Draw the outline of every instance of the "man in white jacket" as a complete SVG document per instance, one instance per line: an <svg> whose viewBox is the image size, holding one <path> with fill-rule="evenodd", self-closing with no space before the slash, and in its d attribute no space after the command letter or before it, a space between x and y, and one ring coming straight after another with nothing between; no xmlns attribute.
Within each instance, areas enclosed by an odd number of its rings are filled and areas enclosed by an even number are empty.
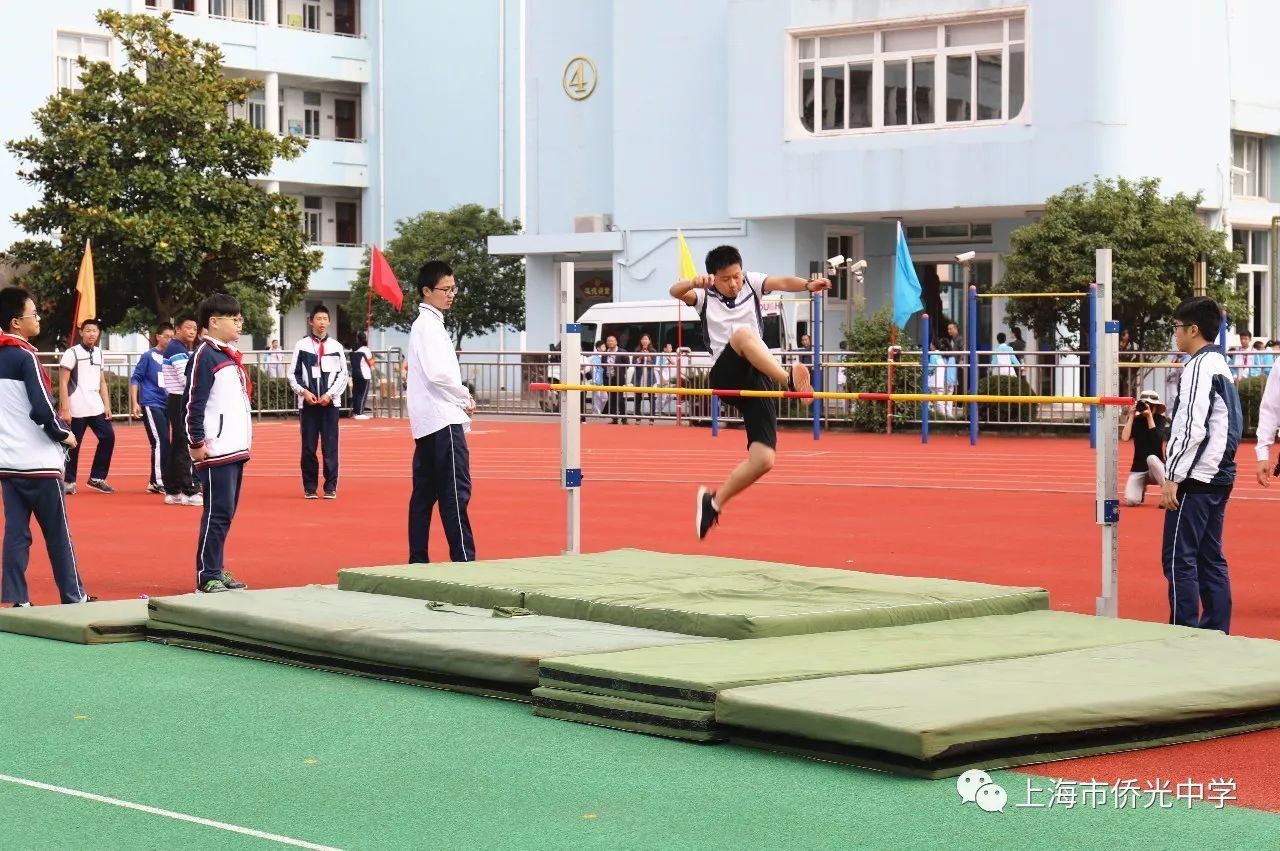
<svg viewBox="0 0 1280 851"><path fill-rule="evenodd" d="M412 435L416 443L413 461L413 488L408 509L409 563L429 563L428 544L432 514L438 502L452 562L475 561L476 554L467 508L472 491L466 435L476 403L461 380L460 368L451 338L444 324L444 312L450 309L459 290L451 268L445 262L432 260L420 269L417 282L420 296L419 314L412 326L408 350L407 402Z"/></svg>
<svg viewBox="0 0 1280 851"><path fill-rule="evenodd" d="M1273 474L1270 459L1270 451L1280 429L1280 371L1273 365L1269 371L1260 406L1257 429L1256 456L1257 460L1256 473L1257 480L1263 487L1270 487Z"/></svg>

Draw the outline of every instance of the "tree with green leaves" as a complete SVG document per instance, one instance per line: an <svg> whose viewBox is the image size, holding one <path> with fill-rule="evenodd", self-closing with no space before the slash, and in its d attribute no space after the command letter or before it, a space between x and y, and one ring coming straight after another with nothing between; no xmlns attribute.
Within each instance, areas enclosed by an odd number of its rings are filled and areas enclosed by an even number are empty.
<svg viewBox="0 0 1280 851"><path fill-rule="evenodd" d="M51 335L67 333L74 307L75 280L86 239L92 241L100 319L116 330L139 330L195 306L212 292L230 292L244 305L247 330L266 333L273 301L285 310L300 298L323 256L306 245L296 200L251 183L268 175L275 159L294 159L306 148L304 139L278 136L229 117L229 107L243 103L260 82L224 76L221 51L214 45L184 37L170 27L170 15L128 14L105 10L95 18L124 49L121 67L79 59L82 89L60 91L33 113L37 134L6 144L20 162L19 177L39 190L38 203L13 217L33 238L16 242L7 252L10 262L27 267L19 282L33 290Z"/></svg>
<svg viewBox="0 0 1280 851"><path fill-rule="evenodd" d="M498 210L475 204L463 204L445 212L430 211L396 222L396 235L382 250L405 295L400 312L374 294L372 325L408 331L418 314L417 272L428 260L443 260L453 268L460 290L452 309L445 313L445 323L459 349L466 338L483 334L503 326L523 329L525 318L525 273L523 257L490 255L487 243L488 236L520 233L520 221L505 219ZM365 317L369 289L370 253L366 251L363 266L353 282L347 308L351 316Z"/></svg>
<svg viewBox="0 0 1280 851"><path fill-rule="evenodd" d="M1207 293L1225 307L1232 323L1245 328L1249 318L1247 295L1235 289L1236 258L1222 232L1209 228L1196 213L1203 195L1162 197L1159 179L1097 179L1092 185L1075 185L1050 198L1039 221L1015 230L1004 276L995 292L1085 292L1095 279L1095 249L1113 248L1113 315L1140 350L1163 351L1171 348L1170 316L1179 302L1193 294L1194 263L1207 254ZM1040 340L1051 339L1060 325L1080 344L1082 316L1087 317L1077 303L1062 299L1010 299L1006 307L1009 324L1027 325Z"/></svg>

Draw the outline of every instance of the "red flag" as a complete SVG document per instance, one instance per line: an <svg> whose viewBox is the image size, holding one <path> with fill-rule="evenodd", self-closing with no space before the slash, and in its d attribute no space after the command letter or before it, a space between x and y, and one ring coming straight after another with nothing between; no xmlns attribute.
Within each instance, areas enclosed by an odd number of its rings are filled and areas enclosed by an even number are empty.
<svg viewBox="0 0 1280 851"><path fill-rule="evenodd" d="M389 264L377 246L373 245L371 252L371 290L389 302L397 311L401 309L403 301L403 292Z"/></svg>

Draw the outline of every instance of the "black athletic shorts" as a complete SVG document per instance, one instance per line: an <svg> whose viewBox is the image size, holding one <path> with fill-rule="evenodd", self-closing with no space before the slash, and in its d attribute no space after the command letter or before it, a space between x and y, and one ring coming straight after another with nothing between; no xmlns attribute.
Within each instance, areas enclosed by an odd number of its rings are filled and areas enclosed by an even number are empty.
<svg viewBox="0 0 1280 851"><path fill-rule="evenodd" d="M715 362L710 372L709 378L712 389L765 390L777 389L771 380L760 372L730 346L726 346ZM737 408L743 417L746 429L748 447L753 443L761 443L772 449L777 448L777 400L772 398L742 397L722 397L721 403Z"/></svg>

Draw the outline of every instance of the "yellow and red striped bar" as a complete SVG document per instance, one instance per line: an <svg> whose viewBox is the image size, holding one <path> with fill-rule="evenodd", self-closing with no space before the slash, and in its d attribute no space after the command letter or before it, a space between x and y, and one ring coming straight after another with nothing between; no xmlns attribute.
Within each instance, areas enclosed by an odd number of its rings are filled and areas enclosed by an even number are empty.
<svg viewBox="0 0 1280 851"><path fill-rule="evenodd" d="M847 392L829 391L808 392L773 390L743 390L700 388L652 387L612 385L557 384L542 382L533 382L528 389L535 391L566 392L571 391L668 395L805 399L840 399L861 401L898 402L934 402L1036 404L1076 404L1102 406L1122 406L1135 404L1134 397L1078 396L1008 396L981 394L943 394Z"/></svg>

